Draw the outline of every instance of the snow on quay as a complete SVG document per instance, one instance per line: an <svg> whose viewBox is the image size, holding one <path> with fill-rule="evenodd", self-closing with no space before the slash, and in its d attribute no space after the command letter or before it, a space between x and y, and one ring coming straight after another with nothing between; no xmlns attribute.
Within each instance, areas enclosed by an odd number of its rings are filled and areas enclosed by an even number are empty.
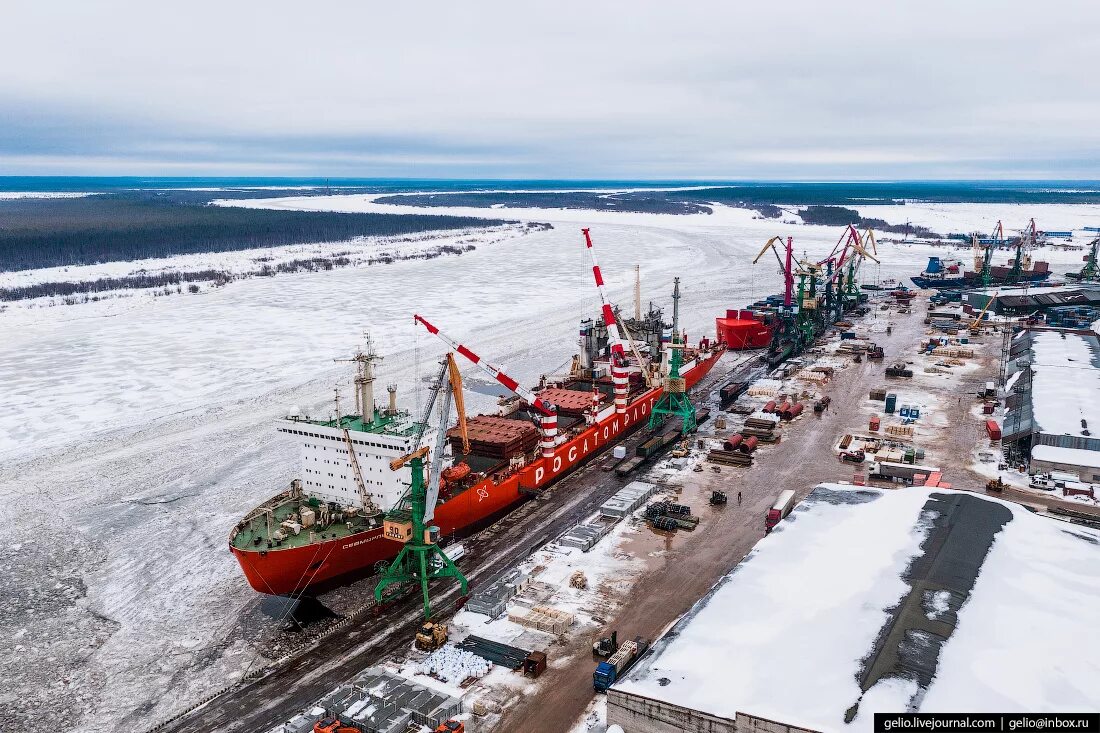
<svg viewBox="0 0 1100 733"><path fill-rule="evenodd" d="M826 483L820 486L773 532L681 619L613 690L645 697L731 719L741 712L822 731L871 730L873 713L918 710L922 712L1037 712L1100 707L1100 639L1092 627L1100 606L1100 532L1036 516L1017 505L977 495L918 488L891 491ZM968 594L934 588L910 573L935 542L924 544L938 519L928 507L946 499L971 502L970 519L938 518L944 524L965 521L956 536L983 533L977 525L998 514L1002 519L984 527L992 541ZM923 622L945 630L947 638L932 657L930 684L914 675L878 673L885 643L901 624L887 623L896 616L913 625L905 643L926 638L917 629ZM917 613L903 617L911 591L917 594ZM845 711L858 702L858 713L846 724Z"/></svg>

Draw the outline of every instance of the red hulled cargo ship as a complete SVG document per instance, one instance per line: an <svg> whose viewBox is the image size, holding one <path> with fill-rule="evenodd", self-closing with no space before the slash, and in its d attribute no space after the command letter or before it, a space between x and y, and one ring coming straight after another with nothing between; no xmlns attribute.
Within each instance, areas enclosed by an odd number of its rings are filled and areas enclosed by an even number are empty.
<svg viewBox="0 0 1100 733"><path fill-rule="evenodd" d="M645 423L662 392L662 358L672 330L652 308L646 318L626 320L630 341L620 339L613 309L604 301L603 317L581 321L580 348L567 375L543 378L539 388L529 394L504 374L493 375L519 395L501 400L498 413L468 418L469 453L455 429L448 431L448 468L443 471L434 521L443 536L460 536L493 521ZM411 480L409 466L393 472L389 462L412 451L416 437L430 431L397 406L396 389L389 387L389 405L382 410L375 405L373 364L379 360L369 343L366 350L357 354L356 413L323 420L298 415L279 421L278 430L296 438L301 446L301 474L287 489L253 510L232 529L228 543L251 586L261 593L296 596L371 573L401 551L402 543L384 537L383 515L401 501ZM690 388L709 372L726 348L705 338L696 347L684 347L681 374ZM454 349L485 369L487 365L467 348L453 343ZM438 330L418 316L418 321L438 336ZM602 294L602 279L597 265L593 268ZM553 405L553 415L548 418L544 406Z"/></svg>

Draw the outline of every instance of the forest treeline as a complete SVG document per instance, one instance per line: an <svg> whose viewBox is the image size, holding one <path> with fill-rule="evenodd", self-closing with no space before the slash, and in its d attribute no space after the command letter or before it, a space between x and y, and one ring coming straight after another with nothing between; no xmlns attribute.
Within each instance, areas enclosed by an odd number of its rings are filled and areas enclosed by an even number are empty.
<svg viewBox="0 0 1100 733"><path fill-rule="evenodd" d="M929 238L942 238L942 235L936 233L926 227L909 223L905 224L891 224L882 219L877 218L863 217L855 210L844 207L834 206L820 206L814 205L802 209L798 212L804 223L829 226L845 226L852 224L859 228L869 228L877 231L904 234L916 237Z"/></svg>
<svg viewBox="0 0 1100 733"><path fill-rule="evenodd" d="M75 199L19 199L0 202L0 271L92 264L195 253L235 251L283 245L346 241L361 236L396 236L512 223L504 220L449 216L287 211L227 207L126 196L109 195Z"/></svg>

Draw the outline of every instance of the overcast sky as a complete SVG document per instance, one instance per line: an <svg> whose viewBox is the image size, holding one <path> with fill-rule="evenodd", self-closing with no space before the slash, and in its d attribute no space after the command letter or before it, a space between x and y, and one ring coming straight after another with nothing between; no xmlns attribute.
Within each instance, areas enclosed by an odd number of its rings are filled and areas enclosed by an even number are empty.
<svg viewBox="0 0 1100 733"><path fill-rule="evenodd" d="M322 1L50 2L6 3L0 23L0 174L225 175L737 179L974 178L1100 178L1100 2L1047 0L789 0L785 2L529 2L422 2Z"/></svg>

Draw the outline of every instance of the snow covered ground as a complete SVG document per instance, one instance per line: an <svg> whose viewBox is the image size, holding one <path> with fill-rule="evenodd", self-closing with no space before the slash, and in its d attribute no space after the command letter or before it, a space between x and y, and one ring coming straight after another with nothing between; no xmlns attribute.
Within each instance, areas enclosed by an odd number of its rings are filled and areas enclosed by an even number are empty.
<svg viewBox="0 0 1100 733"><path fill-rule="evenodd" d="M97 195L96 193L88 192L46 192L24 191L0 191L0 200L35 199L54 199L79 198Z"/></svg>
<svg viewBox="0 0 1100 733"><path fill-rule="evenodd" d="M517 233L517 227L504 226L456 232L436 233L431 232L397 237L362 237L349 241L292 245L231 251L180 255L135 260L12 271L0 271L0 288L11 288L49 282L89 282L104 278L123 278L129 276L213 270L233 274L253 273L264 264L272 268L296 260L341 256L349 258L349 266L363 266L368 259L384 256L407 256L427 252L444 245L458 246L466 244L477 245L504 235ZM39 308L50 303L41 302L49 299L35 299L28 304ZM6 307L13 308L29 303L24 301L12 301ZM134 290L122 291L132 295Z"/></svg>
<svg viewBox="0 0 1100 733"><path fill-rule="evenodd" d="M1002 222L1006 237L1010 237L1026 228L1031 218L1035 218L1037 229L1055 231L1075 231L1075 244L1084 245L1096 235L1082 231L1085 226L1100 227L1100 206L1067 204L998 204L980 203L958 204L908 202L902 205L879 205L853 206L863 217L883 219L891 223L902 224L908 221L942 234L980 231L992 235L998 221ZM1053 241L1062 244L1062 239Z"/></svg>
<svg viewBox="0 0 1100 733"><path fill-rule="evenodd" d="M413 327L411 315L419 311L529 383L567 363L574 352L577 320L599 312L579 228L590 225L613 300L629 305L634 263L642 265L643 299L669 307L672 277L682 276L681 318L692 339L714 332L714 317L780 288L775 263L748 264L769 236L793 233L797 250L824 256L840 236L840 228L793 225L754 218L753 212L718 206L713 215L672 216L603 212L508 209L509 218L553 223L554 228L477 246L477 251L454 257L241 280L194 296L136 297L59 308L11 308L0 313L0 379L7 409L0 412L0 518L7 524L0 639L0 676L15 682L0 694L0 716L23 721L35 710L50 710L51 720L79 731L113 731L123 719L142 727L175 711L279 650L253 643L278 625L265 617L226 548L227 533L239 517L292 478L298 458L274 432L272 421L297 405L324 410L337 380L346 386L351 370L331 360L349 356L369 328L387 358L379 367L380 379L400 385L400 402L415 408L415 390L432 371L442 345ZM376 205L363 195L238 201L234 205L444 214L453 210ZM921 269L934 247L888 244L880 248L882 267L869 266L865 277L902 278ZM494 398L472 393L468 410L489 409ZM891 207L886 219L904 221L906 207ZM467 369L474 390L480 377ZM460 211L485 216L484 208Z"/></svg>
<svg viewBox="0 0 1100 733"><path fill-rule="evenodd" d="M958 612L958 624L943 648L935 676L922 700L915 680L885 678L861 695L859 676L862 663L893 606L910 590L903 576L931 527L923 506L936 489L876 490L824 484L701 601L615 688L730 718L741 712L823 731L871 730L872 713L905 711L913 702L921 712L1034 712L1097 708L1100 694L1092 683L1100 672L1100 638L1090 631L1100 604L1100 532L1036 516L1016 505L989 498L1009 509L1013 518L996 537L969 597ZM930 619L945 612L947 604L933 594L924 605ZM859 699L859 713L850 725L844 723L845 710ZM777 689L796 690L798 696L775 695Z"/></svg>

